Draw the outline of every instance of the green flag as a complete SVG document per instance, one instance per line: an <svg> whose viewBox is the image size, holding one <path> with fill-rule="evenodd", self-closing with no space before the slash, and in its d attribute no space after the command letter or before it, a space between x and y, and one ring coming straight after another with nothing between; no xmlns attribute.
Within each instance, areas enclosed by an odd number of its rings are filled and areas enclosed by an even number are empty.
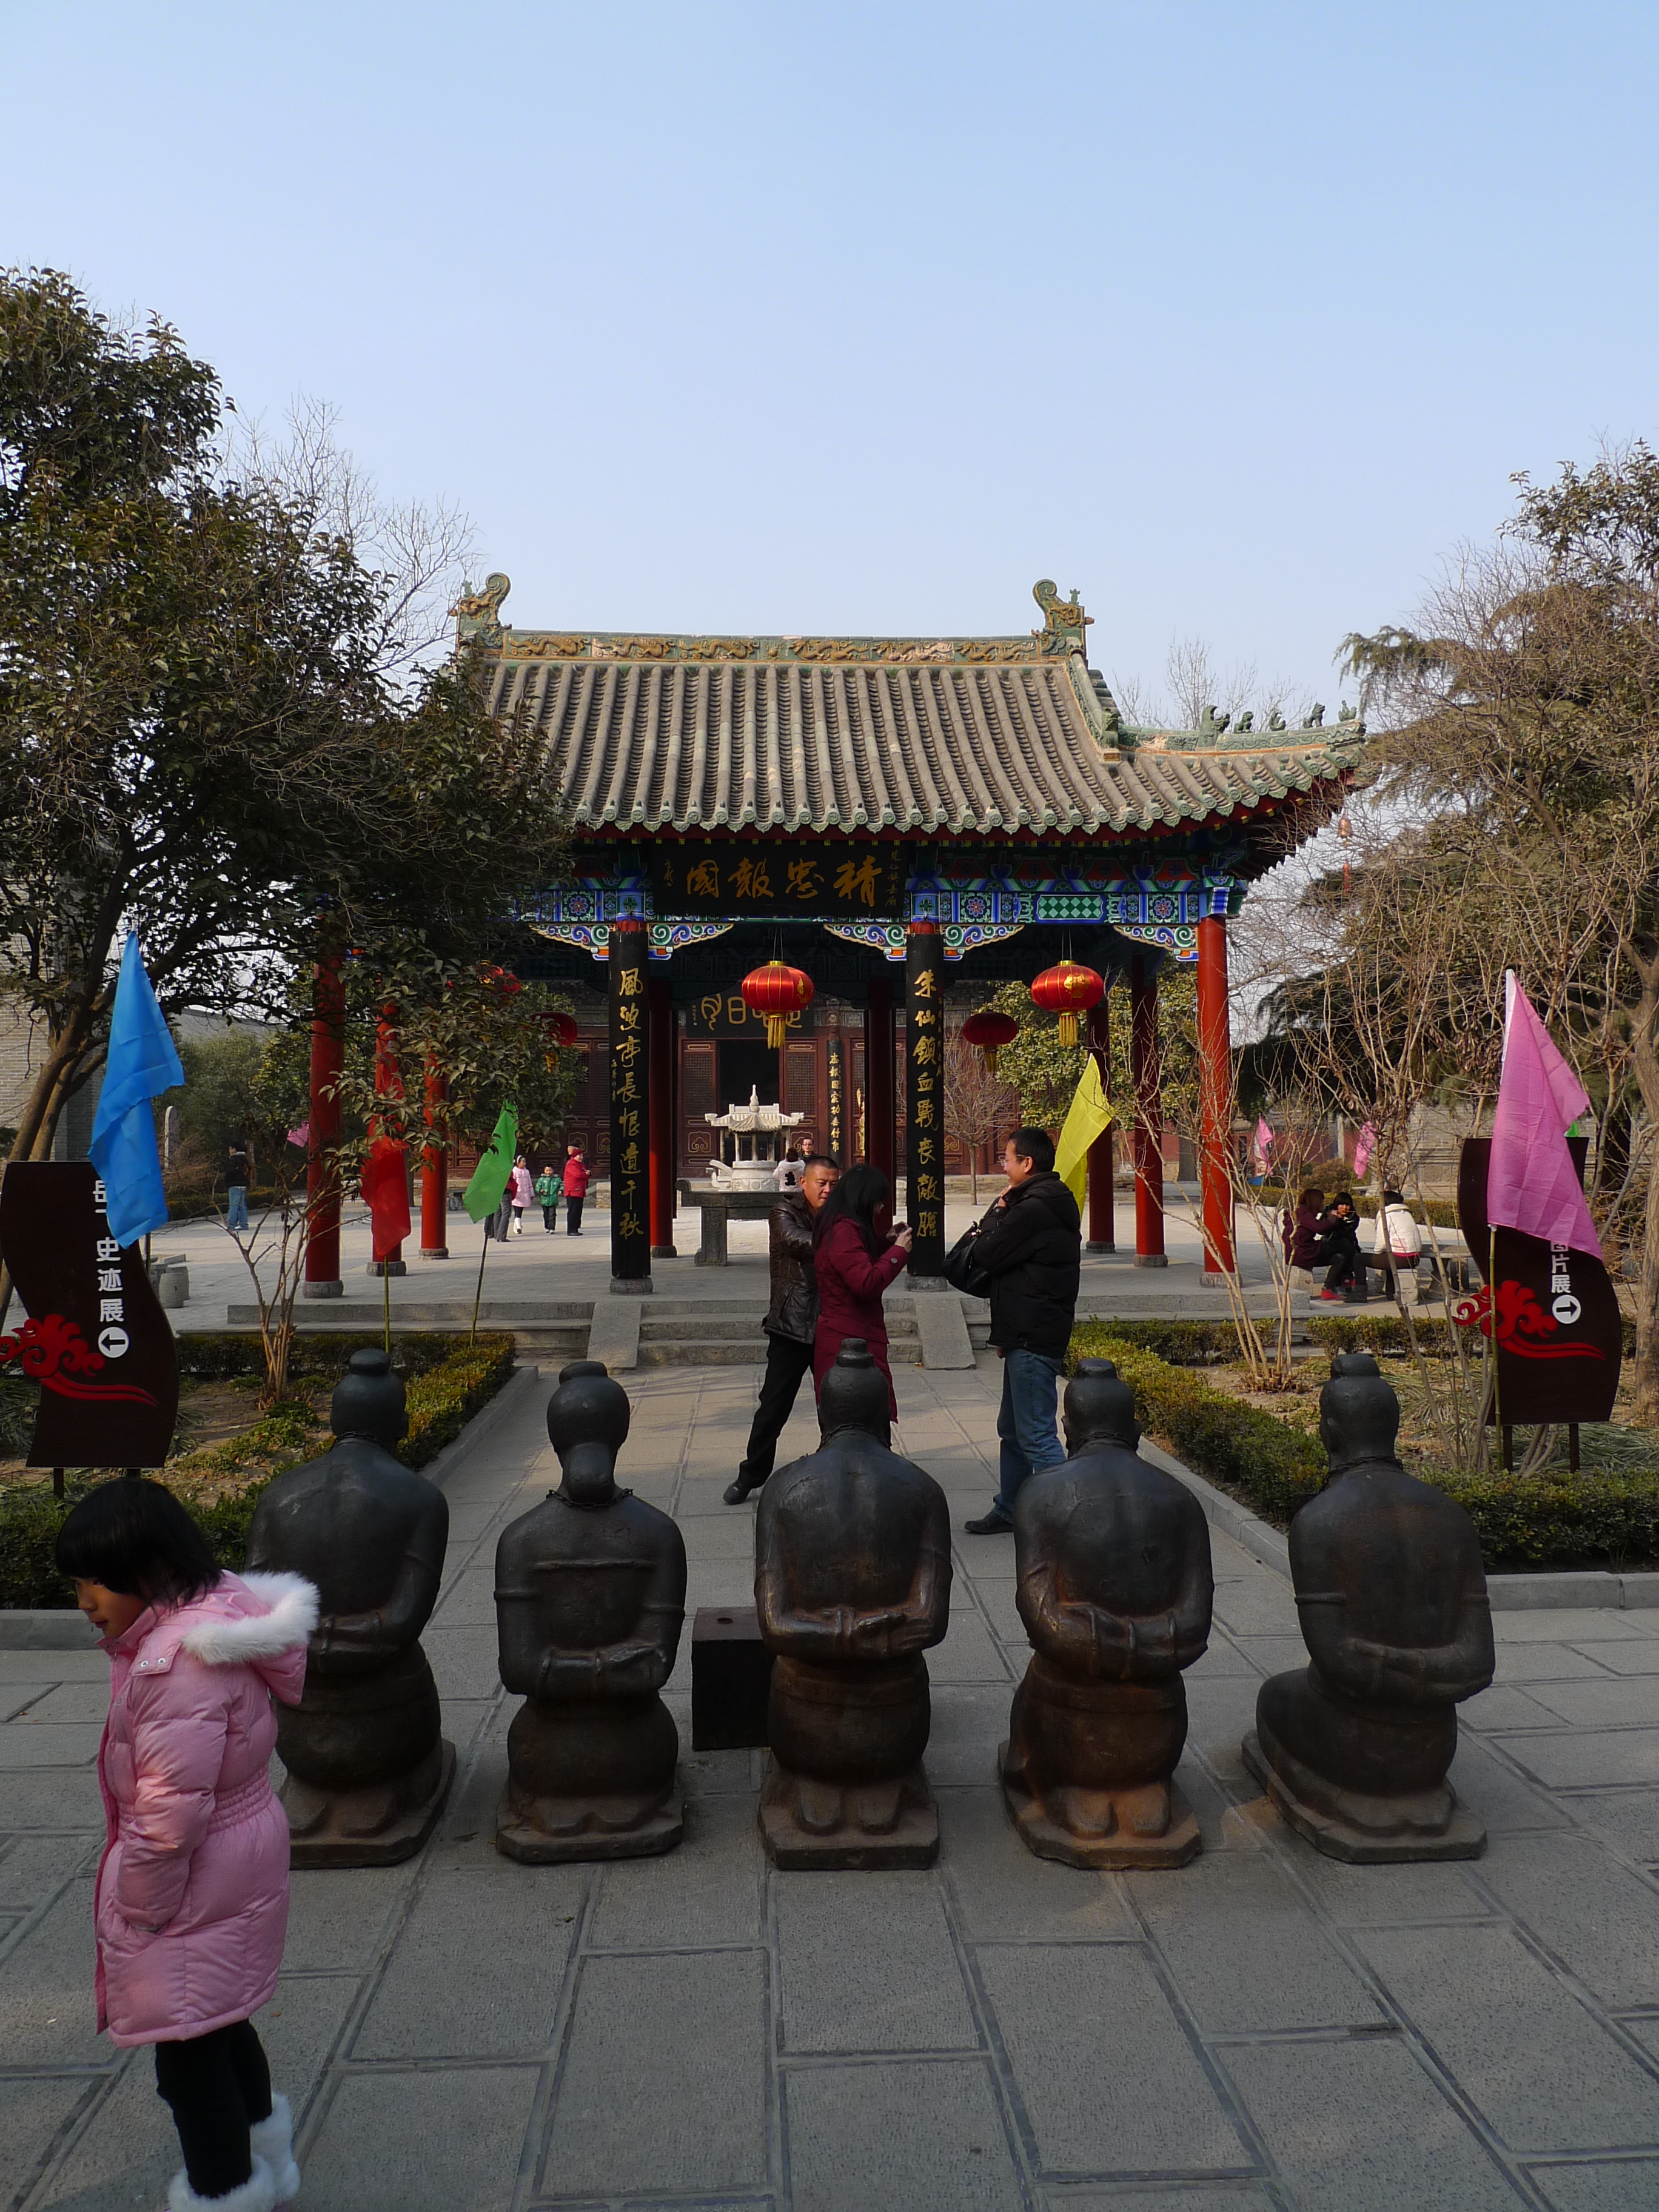
<svg viewBox="0 0 1659 2212"><path fill-rule="evenodd" d="M481 1159L462 1196L465 1211L476 1224L496 1212L505 1192L515 1157L518 1120L516 1107L510 1103L503 1105L495 1128L490 1149Z"/></svg>
<svg viewBox="0 0 1659 2212"><path fill-rule="evenodd" d="M1091 1146L1111 1123L1114 1117L1103 1093L1097 1060L1092 1053L1088 1057L1056 1148L1055 1172L1070 1188L1081 1211L1086 1194L1087 1156Z"/></svg>

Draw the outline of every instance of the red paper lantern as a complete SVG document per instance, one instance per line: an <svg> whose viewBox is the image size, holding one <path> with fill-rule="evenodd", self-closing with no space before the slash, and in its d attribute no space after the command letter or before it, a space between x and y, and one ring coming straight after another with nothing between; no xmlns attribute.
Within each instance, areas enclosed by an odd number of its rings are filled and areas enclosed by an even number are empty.
<svg viewBox="0 0 1659 2212"><path fill-rule="evenodd" d="M1032 999L1042 1009L1059 1012L1058 1038L1063 1047L1075 1046L1079 1034L1078 1015L1098 1004L1106 988L1103 977L1091 969L1066 959L1040 974L1030 987Z"/></svg>
<svg viewBox="0 0 1659 2212"><path fill-rule="evenodd" d="M1012 1042L1018 1034L1018 1023L1008 1013L987 1008L974 1014L963 1024L961 1034L964 1042L981 1048L985 1067L992 1074L995 1074L1000 1048Z"/></svg>
<svg viewBox="0 0 1659 2212"><path fill-rule="evenodd" d="M767 1043L770 1048L780 1049L785 1042L787 1016L810 1006L815 995L815 986L804 972L776 959L745 975L739 988L745 1006L765 1018Z"/></svg>
<svg viewBox="0 0 1659 2212"><path fill-rule="evenodd" d="M562 1049L575 1045L579 1034L578 1024L574 1016L564 1011L552 1011L544 1015L544 1019L550 1033L552 1043Z"/></svg>

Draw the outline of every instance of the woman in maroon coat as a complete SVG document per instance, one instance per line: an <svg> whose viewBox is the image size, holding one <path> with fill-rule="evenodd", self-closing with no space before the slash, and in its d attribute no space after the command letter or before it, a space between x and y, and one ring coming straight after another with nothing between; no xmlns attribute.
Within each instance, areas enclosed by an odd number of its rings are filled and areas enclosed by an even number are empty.
<svg viewBox="0 0 1659 2212"><path fill-rule="evenodd" d="M890 1188L884 1174L867 1163L854 1166L830 1194L814 1223L814 1265L819 1299L812 1362L816 1392L846 1338L862 1338L887 1379L890 1415L897 1418L892 1384L882 1296L904 1267L913 1237L908 1226L884 1233L876 1224L889 1201Z"/></svg>

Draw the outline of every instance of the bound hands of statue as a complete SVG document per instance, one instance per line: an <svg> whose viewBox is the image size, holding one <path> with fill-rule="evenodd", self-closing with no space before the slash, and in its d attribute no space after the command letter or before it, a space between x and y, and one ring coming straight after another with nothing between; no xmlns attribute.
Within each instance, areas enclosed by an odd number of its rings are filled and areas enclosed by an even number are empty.
<svg viewBox="0 0 1659 2212"><path fill-rule="evenodd" d="M905 1609L885 1609L850 1618L847 1639L853 1651L859 1656L868 1658L886 1658L903 1656L907 1648L903 1632L921 1627Z"/></svg>

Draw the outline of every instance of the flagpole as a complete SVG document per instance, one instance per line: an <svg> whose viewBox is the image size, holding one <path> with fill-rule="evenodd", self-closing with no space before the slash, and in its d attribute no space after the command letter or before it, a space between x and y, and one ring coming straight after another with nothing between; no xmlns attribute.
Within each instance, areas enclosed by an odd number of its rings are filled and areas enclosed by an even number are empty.
<svg viewBox="0 0 1659 2212"><path fill-rule="evenodd" d="M483 1238L472 1316L470 1342L476 1343L484 1269L492 1236L492 1222L487 1218L483 1226Z"/></svg>
<svg viewBox="0 0 1659 2212"><path fill-rule="evenodd" d="M382 1261L380 1269L383 1285L384 1317L384 1340L386 1353L390 1357L392 1347L390 1322L390 1261Z"/></svg>

